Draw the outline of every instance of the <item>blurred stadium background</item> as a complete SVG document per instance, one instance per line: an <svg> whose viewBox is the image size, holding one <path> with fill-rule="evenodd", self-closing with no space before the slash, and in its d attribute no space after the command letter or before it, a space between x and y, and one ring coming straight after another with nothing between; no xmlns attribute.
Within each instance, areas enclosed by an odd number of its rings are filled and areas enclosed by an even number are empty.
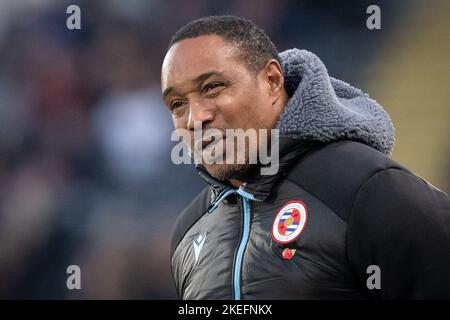
<svg viewBox="0 0 450 320"><path fill-rule="evenodd" d="M225 1L101 0L97 1L1 0L0 9L0 298L115 299L176 299L171 279L168 252L170 230L177 215L202 187L203 183L190 166L174 166L170 160L172 123L160 97L160 67L170 36L181 26L193 19L210 14L234 14L249 18L265 29L281 51L293 47L308 49L321 57L332 75L363 89L384 106L392 118L396 129L396 145L393 157L442 190L450 191L450 124L450 64L449 60L450 38L450 0L412 1L309 1L243 0ZM80 265L82 274L82 290L66 289L66 267L71 264ZM366 28L366 7L374 3L381 7L382 29L371 31ZM66 7L75 3L81 7L81 31L66 29Z"/></svg>

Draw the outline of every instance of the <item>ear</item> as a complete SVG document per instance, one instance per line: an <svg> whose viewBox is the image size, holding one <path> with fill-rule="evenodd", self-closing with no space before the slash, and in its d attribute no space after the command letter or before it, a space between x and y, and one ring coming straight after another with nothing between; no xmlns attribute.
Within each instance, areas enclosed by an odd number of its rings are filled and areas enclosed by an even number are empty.
<svg viewBox="0 0 450 320"><path fill-rule="evenodd" d="M273 106L283 93L285 91L284 86L284 75L280 64L276 59L271 59L266 65L263 70L264 70L264 77L269 89L269 93L272 98L272 104Z"/></svg>

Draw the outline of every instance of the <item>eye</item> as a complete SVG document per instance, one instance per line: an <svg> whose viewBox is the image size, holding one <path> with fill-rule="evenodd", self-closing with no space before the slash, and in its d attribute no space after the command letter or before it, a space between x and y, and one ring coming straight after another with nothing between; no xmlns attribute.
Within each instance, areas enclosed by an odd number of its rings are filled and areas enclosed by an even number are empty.
<svg viewBox="0 0 450 320"><path fill-rule="evenodd" d="M220 82L213 82L208 84L203 88L202 93L207 93L212 90L219 87L222 87L224 84Z"/></svg>
<svg viewBox="0 0 450 320"><path fill-rule="evenodd" d="M185 102L178 100L174 100L176 101L171 102L169 108L170 106L170 110L173 111L177 108L183 105L184 103Z"/></svg>

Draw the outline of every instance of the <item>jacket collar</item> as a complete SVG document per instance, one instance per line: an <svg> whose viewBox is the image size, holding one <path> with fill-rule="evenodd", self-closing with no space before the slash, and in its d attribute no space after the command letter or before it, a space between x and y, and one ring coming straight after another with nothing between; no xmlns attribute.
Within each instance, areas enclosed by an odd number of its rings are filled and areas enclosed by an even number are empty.
<svg viewBox="0 0 450 320"><path fill-rule="evenodd" d="M282 136L279 141L279 168L277 173L273 175L260 175L260 167L255 168L246 180L241 188L242 190L251 194L258 200L263 201L269 197L274 186L281 178L285 176L293 163L300 157L316 146L321 144L321 143L309 140L299 140ZM220 181L211 176L202 165L197 165L196 168L199 174L210 186L214 192L214 198L216 198L226 191L235 187L227 181Z"/></svg>

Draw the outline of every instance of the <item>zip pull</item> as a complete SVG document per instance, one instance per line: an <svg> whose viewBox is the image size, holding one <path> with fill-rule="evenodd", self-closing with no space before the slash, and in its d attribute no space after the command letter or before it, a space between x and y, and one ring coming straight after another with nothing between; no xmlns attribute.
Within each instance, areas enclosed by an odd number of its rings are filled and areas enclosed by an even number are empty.
<svg viewBox="0 0 450 320"><path fill-rule="evenodd" d="M244 190L246 183L245 183L238 188L240 189L228 189L211 204L207 210L208 213L212 213L225 198L234 193L238 194L244 198L250 200L261 202L262 200L255 198L254 195Z"/></svg>
<svg viewBox="0 0 450 320"><path fill-rule="evenodd" d="M207 210L208 213L212 213L217 208L220 203L221 202L227 197L231 194L236 193L236 190L232 189L229 189L226 191L211 204Z"/></svg>
<svg viewBox="0 0 450 320"><path fill-rule="evenodd" d="M246 183L245 183L238 189L237 189L236 193L240 195L244 198L255 201L259 201L260 202L264 200L257 199L253 194L252 194L244 190Z"/></svg>

